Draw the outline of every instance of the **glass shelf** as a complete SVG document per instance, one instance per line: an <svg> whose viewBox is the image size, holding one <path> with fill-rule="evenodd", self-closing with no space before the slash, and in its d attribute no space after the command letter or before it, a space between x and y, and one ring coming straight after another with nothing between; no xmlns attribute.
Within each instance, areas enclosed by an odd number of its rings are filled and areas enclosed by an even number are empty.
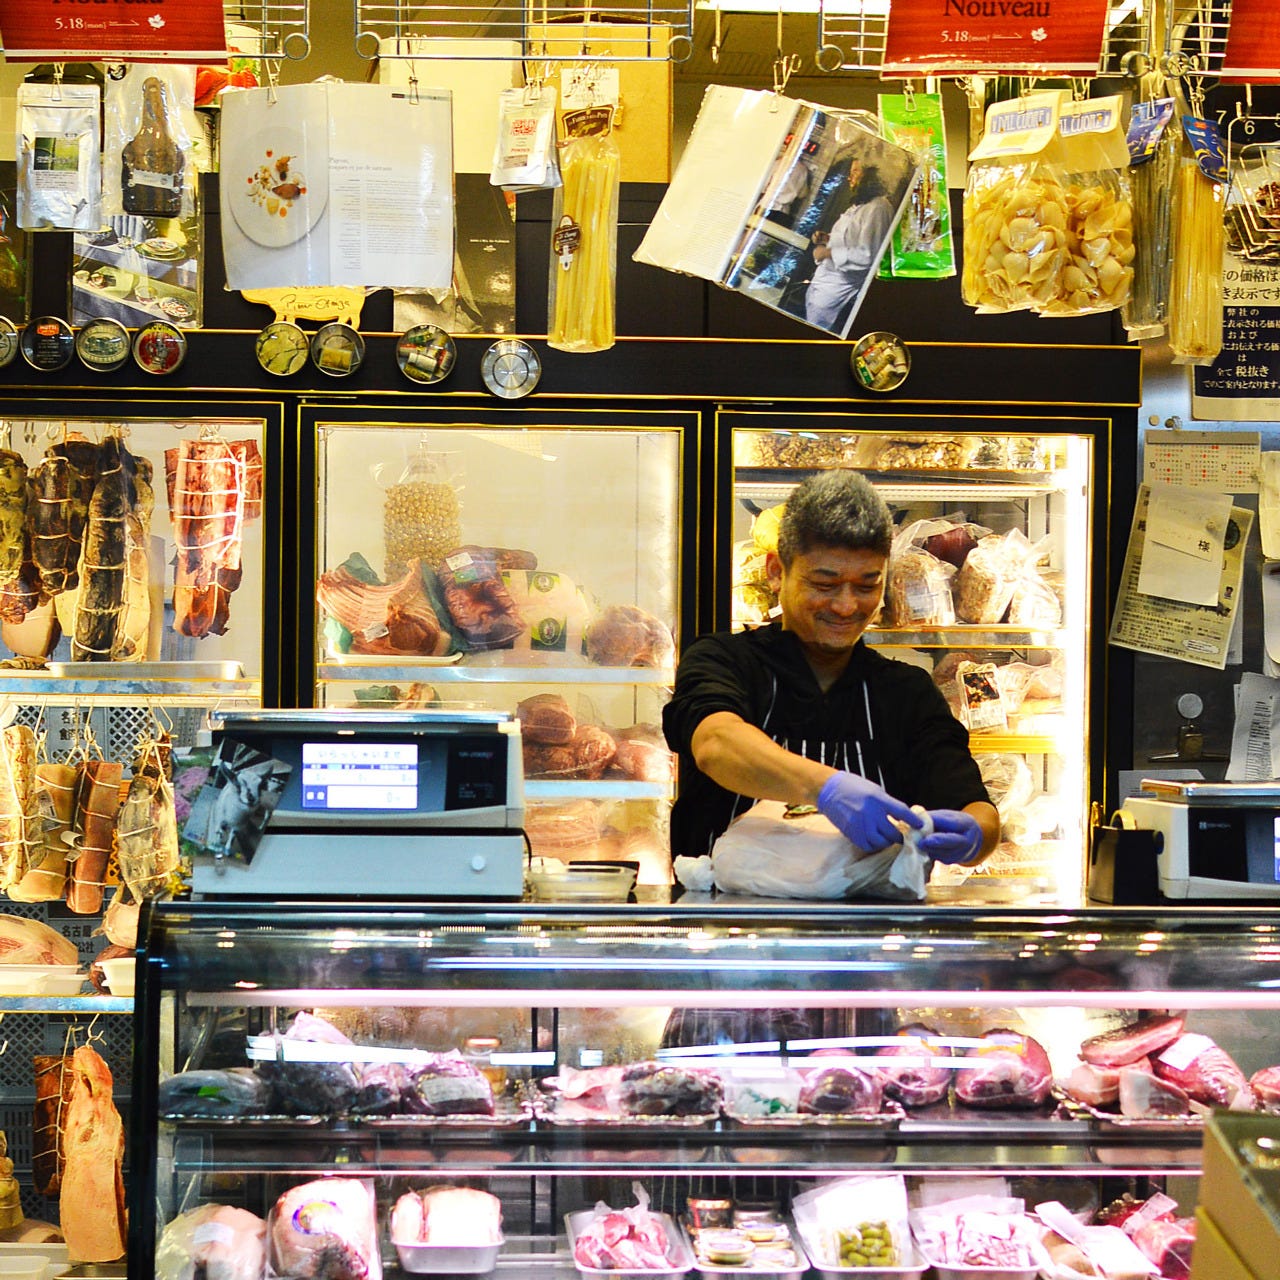
<svg viewBox="0 0 1280 1280"><path fill-rule="evenodd" d="M33 995L29 996L0 996L0 1016L7 1013L30 1014L64 1014L68 1013L109 1014L133 1014L135 1000L131 997L117 997L98 995L64 996Z"/></svg>
<svg viewBox="0 0 1280 1280"><path fill-rule="evenodd" d="M379 660L355 659L336 661L330 659L319 664L317 675L321 681L402 682L428 681L434 684L594 684L668 686L674 682L674 670L670 668L573 666L507 666L460 663L450 665L428 662L399 661L393 665Z"/></svg>

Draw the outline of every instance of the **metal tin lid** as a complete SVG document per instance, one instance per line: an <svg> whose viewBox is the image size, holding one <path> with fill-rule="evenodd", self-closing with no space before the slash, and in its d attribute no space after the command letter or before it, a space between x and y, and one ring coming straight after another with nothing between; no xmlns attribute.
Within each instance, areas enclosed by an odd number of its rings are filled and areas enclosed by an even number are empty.
<svg viewBox="0 0 1280 1280"><path fill-rule="evenodd" d="M83 364L94 371L109 372L119 368L130 358L131 340L128 331L122 323L107 317L100 317L89 320L75 335L75 351Z"/></svg>
<svg viewBox="0 0 1280 1280"><path fill-rule="evenodd" d="M133 342L133 355L136 362L143 370L156 375L167 375L173 373L182 363L187 353L187 341L185 336L175 325L159 320L147 323L136 332Z"/></svg>
<svg viewBox="0 0 1280 1280"><path fill-rule="evenodd" d="M888 392L900 387L910 373L911 361L910 353L900 338L888 331L874 331L863 336L855 342L850 355L851 367L855 378L862 387L875 392Z"/></svg>
<svg viewBox="0 0 1280 1280"><path fill-rule="evenodd" d="M6 317L0 315L0 368L5 367L15 359L19 349L19 332L16 325Z"/></svg>
<svg viewBox="0 0 1280 1280"><path fill-rule="evenodd" d="M526 342L516 339L503 339L492 344L482 357L481 374L486 387L493 395L506 399L521 398L531 393L537 385L541 375L540 360L535 350Z"/></svg>
<svg viewBox="0 0 1280 1280"><path fill-rule="evenodd" d="M259 364L265 372L279 376L288 376L298 373L305 365L309 356L310 342L308 336L299 326L290 322L275 322L264 327L255 339L255 353Z"/></svg>
<svg viewBox="0 0 1280 1280"><path fill-rule="evenodd" d="M451 335L440 327L432 324L423 324L407 330L398 341L396 351L397 362L402 373L413 382L432 384L444 380L452 371L456 362L456 346Z"/></svg>
<svg viewBox="0 0 1280 1280"><path fill-rule="evenodd" d="M350 376L358 370L363 362L365 351L365 343L358 331L351 326L340 322L333 322L323 326L312 336L310 346L311 359L319 370L331 376L340 377Z"/></svg>
<svg viewBox="0 0 1280 1280"><path fill-rule="evenodd" d="M74 359L74 333L68 322L58 317L45 316L32 319L21 332L20 347L24 360L35 369L50 372L64 369Z"/></svg>

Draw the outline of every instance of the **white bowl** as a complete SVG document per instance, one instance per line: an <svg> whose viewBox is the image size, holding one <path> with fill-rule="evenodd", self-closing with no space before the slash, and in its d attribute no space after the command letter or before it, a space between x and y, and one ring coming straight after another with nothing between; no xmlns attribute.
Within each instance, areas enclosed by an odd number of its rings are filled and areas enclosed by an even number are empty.
<svg viewBox="0 0 1280 1280"><path fill-rule="evenodd" d="M473 1246L394 1243L404 1271L421 1274L477 1275L493 1272L502 1244L501 1240L494 1244Z"/></svg>
<svg viewBox="0 0 1280 1280"><path fill-rule="evenodd" d="M136 958L130 957L100 960L98 964L103 973L105 983L112 995L122 997L133 997L135 992Z"/></svg>

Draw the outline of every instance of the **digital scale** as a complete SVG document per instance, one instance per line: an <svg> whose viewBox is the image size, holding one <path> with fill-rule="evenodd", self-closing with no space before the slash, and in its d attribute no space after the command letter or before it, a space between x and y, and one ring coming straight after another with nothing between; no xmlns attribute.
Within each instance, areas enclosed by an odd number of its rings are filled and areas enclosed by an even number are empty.
<svg viewBox="0 0 1280 1280"><path fill-rule="evenodd" d="M1160 891L1168 899L1280 900L1280 782L1236 783L1143 779L1142 790L1155 794L1131 796L1120 806L1140 828L1161 832L1164 844L1156 855Z"/></svg>
<svg viewBox="0 0 1280 1280"><path fill-rule="evenodd" d="M390 897L414 899L521 898L525 858L523 772L519 721L506 713L478 710L380 712L317 710L270 710L214 714L214 744L241 745L278 763L279 797L256 848L247 857L208 853L194 859L192 895L253 898Z"/></svg>

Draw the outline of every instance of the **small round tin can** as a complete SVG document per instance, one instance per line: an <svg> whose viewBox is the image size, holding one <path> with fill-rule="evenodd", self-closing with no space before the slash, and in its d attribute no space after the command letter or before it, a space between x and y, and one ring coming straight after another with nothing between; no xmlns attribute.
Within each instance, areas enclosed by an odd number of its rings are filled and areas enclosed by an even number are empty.
<svg viewBox="0 0 1280 1280"><path fill-rule="evenodd" d="M75 351L82 363L88 368L97 372L111 372L121 367L129 359L131 351L131 340L128 331L123 324L111 318L100 317L89 320L75 335Z"/></svg>
<svg viewBox="0 0 1280 1280"><path fill-rule="evenodd" d="M265 372L278 376L288 376L298 373L305 365L309 356L310 345L308 336L298 325L288 322L275 322L262 329L255 339L255 353L259 364Z"/></svg>
<svg viewBox="0 0 1280 1280"><path fill-rule="evenodd" d="M690 1227L696 1231L727 1229L733 1226L733 1203L731 1199L714 1197L697 1197L689 1196L686 1203Z"/></svg>
<svg viewBox="0 0 1280 1280"><path fill-rule="evenodd" d="M145 371L158 376L171 374L179 368L187 354L187 339L179 329L169 322L156 320L146 324L136 332L133 342L133 355L136 363Z"/></svg>
<svg viewBox="0 0 1280 1280"><path fill-rule="evenodd" d="M413 382L432 384L444 380L452 371L456 362L456 346L451 335L440 327L432 324L423 324L407 330L398 341L396 351L397 362L402 373Z"/></svg>
<svg viewBox="0 0 1280 1280"><path fill-rule="evenodd" d="M337 377L350 376L358 370L363 362L365 351L365 343L358 331L351 326L339 321L323 325L311 338L310 351L312 361L321 372Z"/></svg>
<svg viewBox="0 0 1280 1280"><path fill-rule="evenodd" d="M43 316L31 320L21 332L20 347L24 360L35 369L46 372L58 371L67 367L74 357L75 350L73 329L68 322L56 316Z"/></svg>
<svg viewBox="0 0 1280 1280"><path fill-rule="evenodd" d="M6 367L17 357L19 348L19 332L16 325L6 317L0 315L0 368Z"/></svg>

